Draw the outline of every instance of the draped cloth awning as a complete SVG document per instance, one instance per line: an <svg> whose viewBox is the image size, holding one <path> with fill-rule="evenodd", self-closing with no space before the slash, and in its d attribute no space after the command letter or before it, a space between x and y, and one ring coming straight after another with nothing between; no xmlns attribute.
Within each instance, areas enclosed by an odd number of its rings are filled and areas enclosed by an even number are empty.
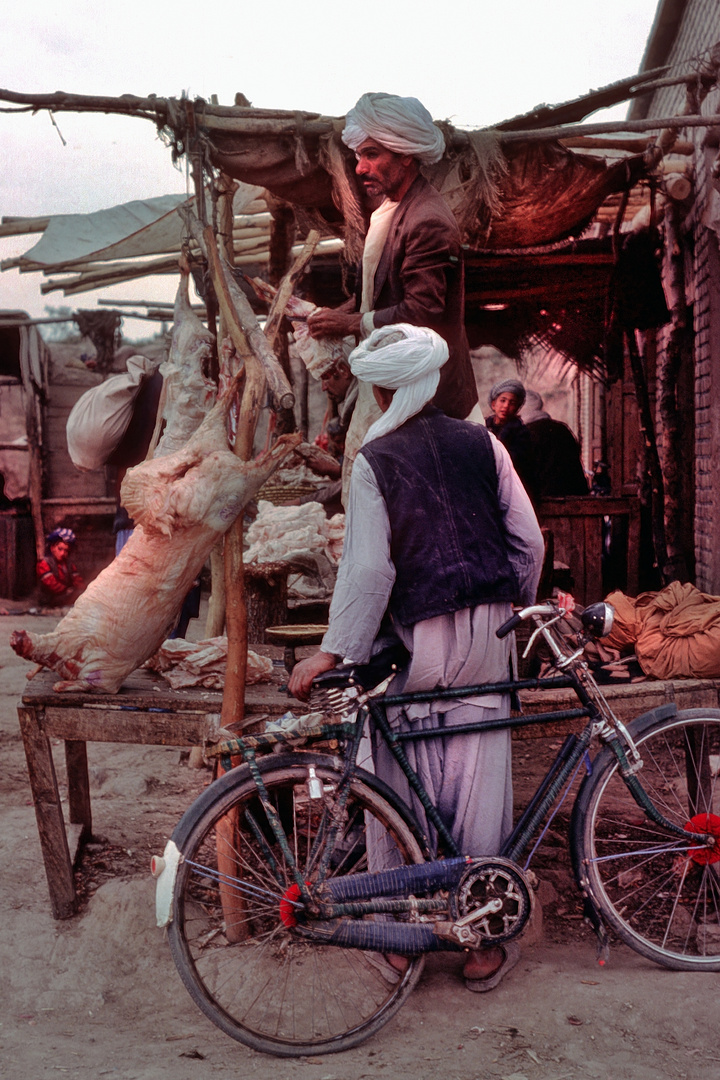
<svg viewBox="0 0 720 1080"><path fill-rule="evenodd" d="M489 214L485 188L473 183L478 167L471 144L465 150L450 150L438 165L422 171L447 199L456 215L462 219L466 243L473 248L505 249L544 245L581 233L610 194L632 187L644 173L643 155L634 155L608 165L604 158L574 153L557 142L504 143L500 152L505 160L496 173L497 212ZM338 234L362 228L362 197L354 173L354 156L339 140L340 125L330 136L283 136L214 131L206 133L207 145L212 162L233 178L264 187L276 196L288 202L317 225Z"/></svg>

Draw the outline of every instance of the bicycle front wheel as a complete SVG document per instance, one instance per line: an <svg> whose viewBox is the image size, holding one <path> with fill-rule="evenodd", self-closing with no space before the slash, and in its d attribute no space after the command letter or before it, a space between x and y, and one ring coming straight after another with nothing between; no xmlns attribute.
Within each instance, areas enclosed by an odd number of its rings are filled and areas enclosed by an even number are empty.
<svg viewBox="0 0 720 1080"><path fill-rule="evenodd" d="M411 958L404 971L398 971L379 954L319 944L294 930L297 892L289 867L271 828L248 769L242 766L216 781L184 816L173 835L182 853L169 932L170 949L185 986L204 1013L228 1035L260 1051L287 1057L340 1051L359 1044L391 1018L415 986L422 971L423 957ZM272 807L280 820L296 864L307 881L368 870L369 835L396 848L402 863L423 862L423 855L408 818L392 805L393 795L373 776L353 780L345 809L339 814L340 828L326 869L322 869L323 840L333 819L339 820L335 794L341 774L323 756L297 754L262 759L259 763ZM310 798L309 764L324 787L322 797Z"/></svg>
<svg viewBox="0 0 720 1080"><path fill-rule="evenodd" d="M718 838L713 848L700 848L668 832L648 819L632 797L621 778L614 754L606 747L593 763L593 775L586 780L576 803L574 823L575 853L580 876L606 921L631 948L663 966L679 970L720 970L720 711L699 709L683 711L659 720L650 713L629 725L644 763L637 776L657 809L671 822L691 832L713 834Z"/></svg>

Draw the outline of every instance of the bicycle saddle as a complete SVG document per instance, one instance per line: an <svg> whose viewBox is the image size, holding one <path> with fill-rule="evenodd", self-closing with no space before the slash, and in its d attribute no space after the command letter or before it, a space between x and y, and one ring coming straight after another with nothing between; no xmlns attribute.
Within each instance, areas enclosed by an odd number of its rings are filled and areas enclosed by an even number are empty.
<svg viewBox="0 0 720 1080"><path fill-rule="evenodd" d="M394 672L406 666L410 658L410 653L401 643L397 642L382 649L365 664L342 664L315 677L312 684L314 689L344 688L349 685L359 686L362 690L369 690L373 688Z"/></svg>

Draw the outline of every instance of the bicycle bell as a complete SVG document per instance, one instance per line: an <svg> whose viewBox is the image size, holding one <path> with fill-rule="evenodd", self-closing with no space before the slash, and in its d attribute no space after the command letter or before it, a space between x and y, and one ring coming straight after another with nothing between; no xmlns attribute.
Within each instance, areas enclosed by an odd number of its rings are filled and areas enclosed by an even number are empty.
<svg viewBox="0 0 720 1080"><path fill-rule="evenodd" d="M589 638L599 639L609 634L612 628L614 619L614 608L606 602L602 601L586 606L581 615L581 622Z"/></svg>

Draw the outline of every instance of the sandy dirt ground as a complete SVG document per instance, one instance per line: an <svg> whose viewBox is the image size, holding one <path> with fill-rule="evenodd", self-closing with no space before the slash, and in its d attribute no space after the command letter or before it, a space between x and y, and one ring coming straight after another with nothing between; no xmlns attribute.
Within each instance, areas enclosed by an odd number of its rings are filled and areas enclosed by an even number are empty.
<svg viewBox="0 0 720 1080"><path fill-rule="evenodd" d="M96 842L87 850L78 873L85 900L80 915L61 923L52 920L16 711L29 666L12 654L8 642L13 628L47 631L58 621L54 617L23 614L0 617L0 849L2 853L0 943L0 1075L8 1080L66 1077L136 1080L256 1077L260 1080L359 1080L366 1077L460 1080L559 1080L581 1078L649 1080L717 1077L720 1057L717 1028L720 975L666 972L616 943L606 969L597 967L593 934L582 925L580 905L570 881L561 822L553 827L538 869L543 916L516 969L493 994L469 994L457 975L460 959L442 955L429 959L422 982L403 1009L378 1035L355 1050L336 1055L287 1061L257 1054L225 1036L200 1014L181 984L162 934L154 925L154 888L148 869L151 854L160 852L182 812L209 780L207 771L191 769L180 750L101 744L89 746ZM520 746L514 758L518 785L527 784L542 754L538 741ZM58 745L57 766L62 783L62 748Z"/></svg>

